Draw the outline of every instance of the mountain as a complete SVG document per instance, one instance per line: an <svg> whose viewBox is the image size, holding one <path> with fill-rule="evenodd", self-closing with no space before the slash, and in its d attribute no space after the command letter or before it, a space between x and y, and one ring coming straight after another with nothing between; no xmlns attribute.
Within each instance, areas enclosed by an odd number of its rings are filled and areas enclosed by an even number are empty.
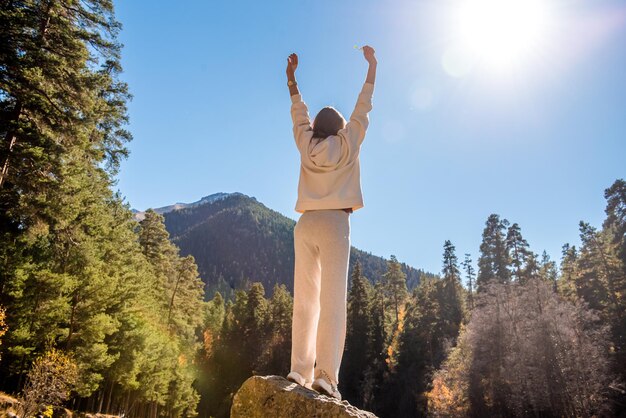
<svg viewBox="0 0 626 418"><path fill-rule="evenodd" d="M196 206L207 203L211 203L233 195L243 195L240 193L217 193L204 197L198 201L191 203L181 203L179 202L174 204L159 208L153 209L156 213L163 214L173 211ZM144 220L144 214L145 212L132 209L133 214L138 221Z"/></svg>
<svg viewBox="0 0 626 418"><path fill-rule="evenodd" d="M260 281L270 295L275 284L284 284L293 293L293 270L294 266L293 233L295 221L267 207L253 198L240 193L216 193L189 204L179 203L154 210L164 215L166 227L172 240L180 249L181 255L193 255L199 268L199 272L206 285L206 298L211 298L215 291L220 291L225 298L232 298L235 289L247 287L250 282ZM373 283L379 281L386 270L386 259L371 254L352 247L350 259L350 275L356 260L360 261L365 276ZM407 276L407 286L411 289L417 285L423 275L433 276L403 263L402 267ZM144 212L136 212L135 217L140 220Z"/></svg>

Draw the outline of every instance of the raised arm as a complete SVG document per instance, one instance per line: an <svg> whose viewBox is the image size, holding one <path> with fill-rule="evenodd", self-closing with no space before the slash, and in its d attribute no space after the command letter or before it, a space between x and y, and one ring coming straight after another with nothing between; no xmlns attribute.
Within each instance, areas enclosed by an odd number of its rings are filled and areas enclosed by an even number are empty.
<svg viewBox="0 0 626 418"><path fill-rule="evenodd" d="M375 55L375 51L372 47L368 46L364 46L363 49L364 56L369 64L368 70L366 78L366 83L375 84L377 61Z"/></svg>
<svg viewBox="0 0 626 418"><path fill-rule="evenodd" d="M290 95L292 96L300 94L297 84L295 76L295 72L297 68L298 64L298 58L297 54L293 53L287 58L287 67L286 71Z"/></svg>
<svg viewBox="0 0 626 418"><path fill-rule="evenodd" d="M374 49L369 46L364 46L363 49L364 56L369 64L369 66L365 82L361 91L358 97L356 105L345 128L340 133L344 135L356 152L364 139L369 123L368 113L372 110L372 97L375 83L377 62Z"/></svg>
<svg viewBox="0 0 626 418"><path fill-rule="evenodd" d="M298 65L298 56L293 52L287 59L287 75L289 91L291 96L291 113L293 124L293 128L294 138L298 149L303 153L312 135L312 128L307 106L302 100L295 78L295 72Z"/></svg>

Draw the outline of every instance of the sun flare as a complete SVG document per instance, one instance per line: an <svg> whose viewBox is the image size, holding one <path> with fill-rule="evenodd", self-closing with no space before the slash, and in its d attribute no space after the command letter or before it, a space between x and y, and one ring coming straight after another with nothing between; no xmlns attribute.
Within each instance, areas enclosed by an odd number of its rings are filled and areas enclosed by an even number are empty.
<svg viewBox="0 0 626 418"><path fill-rule="evenodd" d="M498 71L510 69L528 60L533 54L538 52L546 38L549 18L548 0L461 0L456 10L454 22L455 44L453 48L456 62L461 58L466 61L462 63L467 67L469 62L475 65Z"/></svg>

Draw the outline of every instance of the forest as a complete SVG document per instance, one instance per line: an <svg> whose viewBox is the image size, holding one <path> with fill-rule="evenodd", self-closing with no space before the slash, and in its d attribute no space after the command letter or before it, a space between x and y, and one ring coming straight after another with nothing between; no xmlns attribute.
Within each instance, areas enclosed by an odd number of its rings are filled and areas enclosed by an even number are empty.
<svg viewBox="0 0 626 418"><path fill-rule="evenodd" d="M207 296L195 259L172 244L163 216L149 210L138 223L121 193L113 191L120 163L128 154L128 86L121 80L119 25L109 0L2 1L0 12L0 262L0 389L21 399L19 416L51 415L61 406L78 411L107 413L135 417L227 416L234 391L250 374L287 374L289 366L292 297L285 285L275 285L269 298L263 285L255 280L226 299L220 292ZM618 179L605 190L606 216L601 228L580 222L580 246L565 244L559 261L533 251L517 225L493 213L486 221L476 265L468 253L460 260L451 241L444 242L441 275L424 277L410 292L400 263L392 256L381 277L366 277L358 264L352 271L348 310L348 332L338 388L349 402L386 418L424 416L458 417L511 416L571 417L613 416L625 411L626 346L626 181Z"/></svg>
<svg viewBox="0 0 626 418"><path fill-rule="evenodd" d="M624 337L626 333L624 318L626 279L626 182L618 180L604 192L607 200L605 223L600 231L584 222L580 223L581 248L564 244L560 263L533 252L522 235L520 226L493 213L486 221L475 272L470 253L459 262L454 245L449 241L444 242L441 275L435 278L424 278L412 292L407 291L406 278L394 256L389 262L386 273L374 282L363 276L359 265L354 269L348 299L348 331L339 382L339 390L351 404L374 412L381 417L455 417L516 416L570 417L617 416L624 407ZM252 374L286 374L289 368L291 295L283 288L276 288L271 299L265 299L263 286L256 282L247 291L238 290L234 301L225 302L219 293L209 303L210 318L204 334L201 408L219 416L228 416L229 400L242 382Z"/></svg>

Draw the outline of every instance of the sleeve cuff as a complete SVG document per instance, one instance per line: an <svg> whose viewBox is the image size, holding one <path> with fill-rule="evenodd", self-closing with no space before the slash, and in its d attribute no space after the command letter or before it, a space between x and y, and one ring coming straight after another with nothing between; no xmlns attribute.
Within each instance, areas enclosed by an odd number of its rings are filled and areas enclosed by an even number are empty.
<svg viewBox="0 0 626 418"><path fill-rule="evenodd" d="M293 104L298 103L302 101L302 98L300 94L296 94L296 95L289 96L291 97L291 101Z"/></svg>
<svg viewBox="0 0 626 418"><path fill-rule="evenodd" d="M374 84L367 82L365 82L362 89L361 93L365 93L370 95L373 94L374 88Z"/></svg>

